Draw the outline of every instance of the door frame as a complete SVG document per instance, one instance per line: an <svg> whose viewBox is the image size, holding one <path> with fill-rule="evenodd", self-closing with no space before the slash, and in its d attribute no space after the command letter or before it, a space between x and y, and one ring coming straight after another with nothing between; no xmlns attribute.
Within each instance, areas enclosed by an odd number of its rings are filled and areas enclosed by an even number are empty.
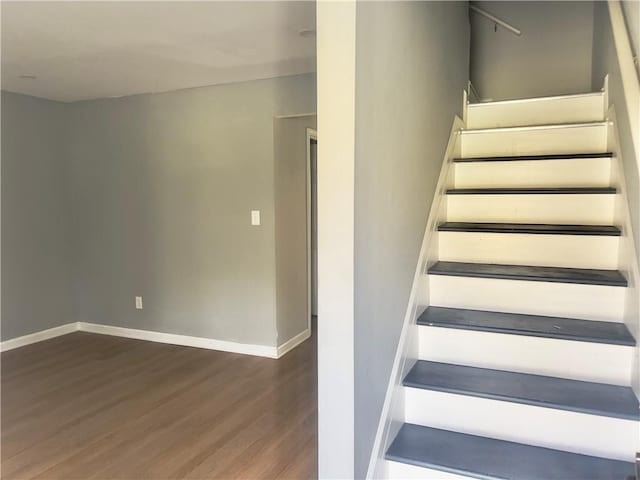
<svg viewBox="0 0 640 480"><path fill-rule="evenodd" d="M312 203L311 180L311 141L313 140L317 143L317 130L307 127L306 130L306 224L307 230L306 234L307 240L307 315L309 332L311 332L312 324L312 303L313 299L312 284ZM317 163L316 165L316 188L317 186ZM316 151L316 163L318 159L317 150Z"/></svg>

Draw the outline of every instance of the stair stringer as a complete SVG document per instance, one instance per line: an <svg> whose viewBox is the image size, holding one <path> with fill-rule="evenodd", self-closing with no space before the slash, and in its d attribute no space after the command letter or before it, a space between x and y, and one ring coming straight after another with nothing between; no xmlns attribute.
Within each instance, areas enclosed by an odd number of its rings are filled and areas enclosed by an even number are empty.
<svg viewBox="0 0 640 480"><path fill-rule="evenodd" d="M627 278L628 284L626 292L623 319L625 324L636 340L640 340L640 264L635 245L632 225L626 186L624 162L636 160L634 158L625 159L622 154L617 126L617 119L615 109L613 105L607 109L606 116L608 122L607 141L608 150L615 154L611 176L611 185L617 187L614 215L616 225L620 226L622 234L620 238L618 264L618 269ZM631 375L631 386L636 394L640 399L640 342L636 343ZM605 90L607 83L605 79Z"/></svg>
<svg viewBox="0 0 640 480"><path fill-rule="evenodd" d="M454 176L453 160L461 156L461 134L465 125L463 120L456 115L453 121L438 180L427 221L402 328L380 418L377 429L366 478L371 479L385 478L385 453L404 422L404 399L405 389L401 383L418 358L418 329L417 320L429 304L429 278L425 271L438 260L438 235L437 228L440 223L446 220L446 191L454 185ZM466 91L464 101L466 111Z"/></svg>

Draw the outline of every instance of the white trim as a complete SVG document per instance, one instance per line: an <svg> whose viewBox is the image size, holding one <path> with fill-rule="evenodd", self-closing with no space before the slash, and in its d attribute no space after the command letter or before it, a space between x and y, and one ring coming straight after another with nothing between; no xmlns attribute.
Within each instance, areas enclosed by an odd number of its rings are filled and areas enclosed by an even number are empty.
<svg viewBox="0 0 640 480"><path fill-rule="evenodd" d="M276 358L280 358L293 349L311 337L311 330L310 328L303 331L297 335L287 341L281 345L277 347L276 354Z"/></svg>
<svg viewBox="0 0 640 480"><path fill-rule="evenodd" d="M60 326L0 342L0 352L6 351L71 333L77 331L121 337L161 343L185 346L278 359L311 337L311 330L307 329L277 347L226 341L207 338L145 330L83 322L74 322Z"/></svg>
<svg viewBox="0 0 640 480"><path fill-rule="evenodd" d="M30 334L0 342L0 352L3 352L28 345L71 333L78 329L77 323L73 322L56 327L36 332Z"/></svg>
<svg viewBox="0 0 640 480"><path fill-rule="evenodd" d="M317 112L310 112L308 113L291 114L287 115L277 115L273 117L276 119L284 119L297 118L309 116L317 116Z"/></svg>
<svg viewBox="0 0 640 480"><path fill-rule="evenodd" d="M519 99L497 100L478 102L474 102L469 104L469 108L498 104L526 103L531 102L553 100L576 98L594 96L602 95L602 92L587 92L585 93L571 94L550 96L534 97Z"/></svg>
<svg viewBox="0 0 640 480"><path fill-rule="evenodd" d="M306 130L306 238L307 244L306 248L307 258L307 307L308 329L310 333L312 326L312 302L313 301L312 280L312 217L311 166L311 149L310 147L312 138L317 142L317 130L308 127ZM316 149L316 163L318 157ZM316 167L316 176L317 174L317 165Z"/></svg>
<svg viewBox="0 0 640 480"><path fill-rule="evenodd" d="M602 111L603 117L606 121L607 119L607 114L609 106L609 74L606 74L604 80L602 89L603 103L603 107Z"/></svg>
<svg viewBox="0 0 640 480"><path fill-rule="evenodd" d="M504 131L511 132L519 131L540 130L563 129L575 128L592 127L600 126L603 127L607 125L607 122L598 121L598 122L575 123L559 124L538 125L507 127L498 127L475 129L464 130L462 134L480 134L490 132L500 132Z"/></svg>
<svg viewBox="0 0 640 480"><path fill-rule="evenodd" d="M633 59L633 54L628 34L620 1L614 0L609 0L608 5L609 15L617 60L620 71L620 75L631 136L632 144L637 155L640 150L640 83L635 65Z"/></svg>
<svg viewBox="0 0 640 480"><path fill-rule="evenodd" d="M412 353L411 349L417 346L416 320L428 303L428 276L424 274L429 263L436 260L437 250L437 226L446 208L446 191L453 182L452 160L459 154L460 144L459 140L464 122L455 115L452 125L429 215L416 268L402 329L376 434L367 472L367 479L379 478L383 477L384 461L384 454L400 425L404 412L400 413L395 412L403 406L402 379L417 358L417 350Z"/></svg>
<svg viewBox="0 0 640 480"><path fill-rule="evenodd" d="M615 223L622 227L622 234L620 240L618 269L623 272L629 283L626 293L626 298L624 316L625 323L634 337L638 340L640 333L640 318L638 314L640 307L640 265L638 254L636 250L629 207L624 166L625 161L630 161L623 157L621 152L619 134L617 127L618 122L614 105L607 109L607 119L610 123L608 135L608 149L614 153L614 163L612 167L612 185L618 189L618 200L615 211ZM635 348L634 358L632 363L633 367L630 380L633 391L640 397L640 342ZM607 78L605 77L605 87Z"/></svg>
<svg viewBox="0 0 640 480"><path fill-rule="evenodd" d="M225 341L207 338L159 332L83 322L78 322L78 330L92 333L116 336L162 343L193 347L265 357L272 358L277 358L277 347Z"/></svg>

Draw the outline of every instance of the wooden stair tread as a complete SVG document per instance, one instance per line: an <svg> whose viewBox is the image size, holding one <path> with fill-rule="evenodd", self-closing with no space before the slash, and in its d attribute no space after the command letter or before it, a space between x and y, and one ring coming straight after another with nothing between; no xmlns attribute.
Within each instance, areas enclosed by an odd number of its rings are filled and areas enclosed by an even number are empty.
<svg viewBox="0 0 640 480"><path fill-rule="evenodd" d="M636 346L636 341L624 323L554 317L473 310L430 306L421 315L416 322L420 325L499 333L530 336L626 346Z"/></svg>
<svg viewBox="0 0 640 480"><path fill-rule="evenodd" d="M447 190L447 195L528 195L532 194L536 195L541 194L566 194L570 195L577 194L616 194L616 187L509 187L507 188L456 188Z"/></svg>
<svg viewBox="0 0 640 480"><path fill-rule="evenodd" d="M520 265L511 265L456 262L438 261L427 272L433 275L459 276L470 277L553 282L558 283L588 284L592 285L627 286L627 281L619 271L613 270L585 269L557 267L547 267Z"/></svg>
<svg viewBox="0 0 640 480"><path fill-rule="evenodd" d="M503 233L536 234L582 235L613 236L620 236L621 232L619 228L611 225L579 225L557 224L533 224L511 223L465 222L444 222L438 226L438 231L453 232Z"/></svg>
<svg viewBox="0 0 640 480"><path fill-rule="evenodd" d="M569 479L592 480L624 480L634 476L634 463L572 453L444 430L404 423L387 451L386 456L387 460L397 461L427 468L484 479L535 480L565 480Z"/></svg>
<svg viewBox="0 0 640 480"><path fill-rule="evenodd" d="M640 420L640 407L631 387L627 387L530 374L418 360L403 381L405 386L517 403L588 414L632 420Z"/></svg>
<svg viewBox="0 0 640 480"><path fill-rule="evenodd" d="M477 157L455 158L453 161L457 163L480 162L513 161L525 161L548 160L584 159L603 158L612 158L614 155L610 151L605 153L588 153L556 154L523 155L505 156L491 156Z"/></svg>

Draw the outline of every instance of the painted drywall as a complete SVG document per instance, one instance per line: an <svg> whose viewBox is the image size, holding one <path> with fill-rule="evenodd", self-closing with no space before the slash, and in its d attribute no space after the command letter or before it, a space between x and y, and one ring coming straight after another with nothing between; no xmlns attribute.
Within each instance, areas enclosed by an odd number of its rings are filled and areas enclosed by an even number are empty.
<svg viewBox="0 0 640 480"><path fill-rule="evenodd" d="M83 1L41 2L8 1L0 3L2 62L1 81L5 90L66 102L156 92L313 72L315 68L315 38L298 34L301 29L313 29L315 22L315 4L307 1L115 1L87 2ZM26 80L18 77L23 74L35 74L37 78Z"/></svg>
<svg viewBox="0 0 640 480"><path fill-rule="evenodd" d="M640 253L640 182L637 159L639 154L635 150L631 134L619 65L616 53L606 1L596 4L594 22L593 58L592 86L594 90L602 88L605 77L608 73L608 89L609 103L614 106L618 122L617 126L624 165L624 172L632 226L635 236L634 240L636 251Z"/></svg>
<svg viewBox="0 0 640 480"><path fill-rule="evenodd" d="M70 271L69 227L70 222L64 150L64 105L58 103L2 91L1 101L2 211L2 312L1 339L6 340L72 322L74 318Z"/></svg>
<svg viewBox="0 0 640 480"><path fill-rule="evenodd" d="M339 2L322 0L317 2L318 144L318 225L318 320L318 478L330 480L352 478L354 471L354 293L354 174L356 15L356 2L348 0Z"/></svg>
<svg viewBox="0 0 640 480"><path fill-rule="evenodd" d="M307 213L307 128L316 129L316 115L299 117L275 119L274 124L274 172L276 283L276 315L279 346L308 329Z"/></svg>
<svg viewBox="0 0 640 480"><path fill-rule="evenodd" d="M521 30L523 35L517 36L503 28L494 29L494 23L476 13L471 12L471 52L470 71L471 81L482 99L497 100L584 92L591 91L591 74L593 22L593 2L553 1L521 1L489 2L481 1L474 4Z"/></svg>
<svg viewBox="0 0 640 480"><path fill-rule="evenodd" d="M69 105L69 170L71 191L75 305L79 321L210 338L241 343L275 346L277 342L273 116L315 111L315 76L310 74L172 92L74 103ZM261 226L251 226L250 210L261 210ZM143 296L144 310L135 310L134 296Z"/></svg>
<svg viewBox="0 0 640 480"><path fill-rule="evenodd" d="M640 2L637 0L624 0L620 2L622 7L633 53L636 58L636 69L640 74L640 61L638 61L638 57L640 54Z"/></svg>
<svg viewBox="0 0 640 480"><path fill-rule="evenodd" d="M629 287L626 293L625 322L636 339L640 330L640 319L638 315L640 307L640 296L637 256L640 251L640 180L639 174L637 142L638 108L638 85L631 57L632 45L625 45L624 24L622 17L623 11L618 10L619 4L598 3L596 7L594 21L593 70L593 85L603 84L604 76L608 75L608 99L610 107L609 111L613 113L618 140L616 145L618 158L622 165L626 189L627 205L631 229L623 228L621 243L620 267L626 274L629 280ZM637 346L631 382L635 392L640 395L640 367L638 361L640 357L640 346ZM618 220L621 225L626 225L627 220L624 216ZM631 247L635 247L635 259ZM612 23L616 25L615 32Z"/></svg>
<svg viewBox="0 0 640 480"><path fill-rule="evenodd" d="M468 81L469 24L467 2L362 2L357 6L355 197L355 479L365 476L404 319L426 223L454 116L462 116L463 93ZM323 147L323 138L320 130L320 152Z"/></svg>

